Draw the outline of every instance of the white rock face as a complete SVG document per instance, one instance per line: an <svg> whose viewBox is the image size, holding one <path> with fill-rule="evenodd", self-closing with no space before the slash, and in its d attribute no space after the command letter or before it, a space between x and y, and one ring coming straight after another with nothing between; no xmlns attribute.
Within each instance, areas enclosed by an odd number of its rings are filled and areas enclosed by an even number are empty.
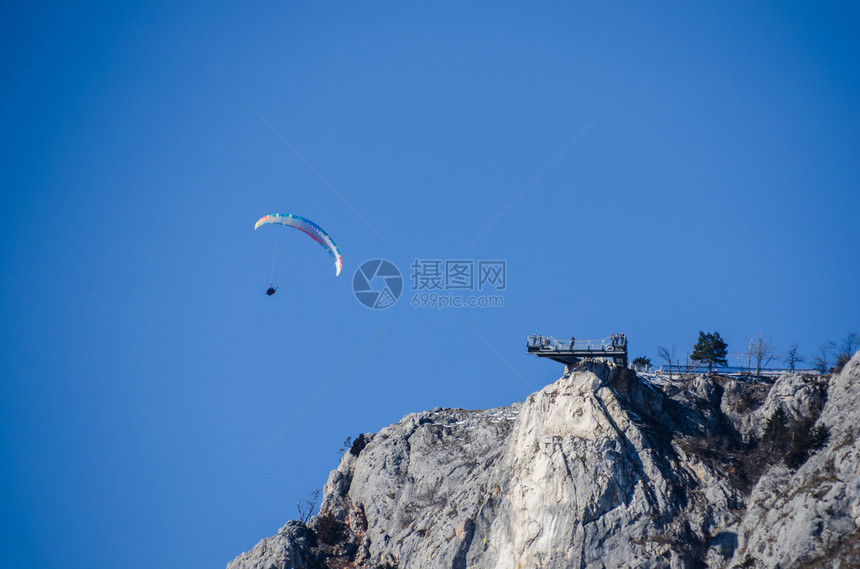
<svg viewBox="0 0 860 569"><path fill-rule="evenodd" d="M261 541L250 551L240 555L227 566L231 569L279 569L307 567L314 567L308 563L312 539L309 539L309 531L301 522L291 521L282 528L277 535Z"/></svg>
<svg viewBox="0 0 860 569"><path fill-rule="evenodd" d="M312 569L332 567L420 569L621 568L767 568L860 567L860 354L829 381L787 374L771 386L710 377L657 386L626 370L590 362L512 407L478 411L442 409L413 414L375 434L365 435L329 477L320 514L307 525L293 522L229 564L229 569ZM829 428L830 437L819 451L804 442L819 424ZM792 471L782 457L801 448L806 453ZM781 407L786 422L781 430L765 427Z"/></svg>
<svg viewBox="0 0 860 569"><path fill-rule="evenodd" d="M755 567L780 568L798 567L835 568L860 567L860 396L860 353L856 355L830 383L827 400L817 424L828 426L830 433L829 443L794 472L781 465L773 468L762 476L749 499L749 507L739 526L740 545L734 557L736 565L755 562ZM801 405L806 402L806 393L799 396ZM785 400L795 402L789 394L784 394Z"/></svg>
<svg viewBox="0 0 860 569"><path fill-rule="evenodd" d="M438 410L407 416L399 423L376 433L357 458L349 453L329 478L324 490L323 513L334 512L348 523L355 536L360 538L357 561L397 564L404 569L406 559L427 563L432 559L433 566L446 567L460 565L472 538L475 518L484 502L491 479L503 452L503 444L519 414L520 405L486 411Z"/></svg>
<svg viewBox="0 0 860 569"><path fill-rule="evenodd" d="M615 394L606 384L609 368L596 366L591 370L577 372L529 397L523 406L492 482L499 497L486 507L477 525L476 535L481 546L470 550L466 566L478 568L559 567L668 566L680 556L665 544L651 542L647 536L662 533L662 521L677 513L682 502L675 474L661 471L663 464L653 461L654 449L631 413L624 410Z"/></svg>

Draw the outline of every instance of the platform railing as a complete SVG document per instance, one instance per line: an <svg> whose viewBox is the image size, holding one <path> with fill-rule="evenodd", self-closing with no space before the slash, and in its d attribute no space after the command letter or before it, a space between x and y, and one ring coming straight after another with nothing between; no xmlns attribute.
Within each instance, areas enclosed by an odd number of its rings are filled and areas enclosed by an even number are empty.
<svg viewBox="0 0 860 569"><path fill-rule="evenodd" d="M787 373L797 373L807 375L820 375L822 371L815 369L763 368L757 369L753 367L727 366L714 366L709 370L708 366L694 365L676 365L663 365L654 371L663 374L688 375L714 374L721 375L763 377L772 377L774 378Z"/></svg>
<svg viewBox="0 0 860 569"><path fill-rule="evenodd" d="M610 336L601 340L559 340L551 336L543 336L535 334L527 337L527 347L550 351L623 351L626 347L626 338L619 336Z"/></svg>

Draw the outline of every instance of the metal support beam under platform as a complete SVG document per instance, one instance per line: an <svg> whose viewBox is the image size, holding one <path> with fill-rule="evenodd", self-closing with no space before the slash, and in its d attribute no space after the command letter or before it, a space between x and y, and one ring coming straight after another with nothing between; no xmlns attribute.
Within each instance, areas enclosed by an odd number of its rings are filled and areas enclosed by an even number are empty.
<svg viewBox="0 0 860 569"><path fill-rule="evenodd" d="M572 338L568 341L561 341L549 336L541 336L536 334L527 338L527 352L536 356L550 359L566 365L574 365L578 363L584 358L611 358L614 363L627 367L627 340L625 334L614 334L602 340L576 340Z"/></svg>

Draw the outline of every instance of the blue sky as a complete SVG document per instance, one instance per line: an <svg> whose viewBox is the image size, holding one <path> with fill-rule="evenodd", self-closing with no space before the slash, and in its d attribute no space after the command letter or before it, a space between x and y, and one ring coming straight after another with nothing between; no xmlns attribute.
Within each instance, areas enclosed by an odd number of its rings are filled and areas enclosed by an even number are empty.
<svg viewBox="0 0 860 569"><path fill-rule="evenodd" d="M531 332L591 339L625 331L633 354L655 357L658 344L689 351L699 330L720 331L734 353L760 332L783 349L796 342L806 356L858 327L860 131L857 6L836 4L453 2L199 3L8 5L0 22L0 101L2 192L0 235L0 434L2 501L0 556L11 567L220 567L298 514L294 503L324 483L345 437L378 430L412 412L441 407L487 408L516 402L560 376L558 365L526 357L524 341ZM508 279L503 308L440 310L410 307L409 266L414 259L505 259ZM352 295L351 278L361 261L388 258L403 270L408 288L395 306L377 312L362 307ZM262 214L289 211L318 221L343 250L344 273L336 278L325 264L301 275L299 267L326 253L298 232L254 233L253 224ZM267 298L274 238L282 248L276 262L277 295Z"/></svg>

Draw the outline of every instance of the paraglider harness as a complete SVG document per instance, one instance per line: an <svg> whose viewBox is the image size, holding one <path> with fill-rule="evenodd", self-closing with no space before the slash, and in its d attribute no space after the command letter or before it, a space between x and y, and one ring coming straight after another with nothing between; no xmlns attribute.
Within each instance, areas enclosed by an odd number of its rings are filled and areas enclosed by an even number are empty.
<svg viewBox="0 0 860 569"><path fill-rule="evenodd" d="M274 295L277 289L277 288L271 285L270 286L266 291L266 295L270 296Z"/></svg>

